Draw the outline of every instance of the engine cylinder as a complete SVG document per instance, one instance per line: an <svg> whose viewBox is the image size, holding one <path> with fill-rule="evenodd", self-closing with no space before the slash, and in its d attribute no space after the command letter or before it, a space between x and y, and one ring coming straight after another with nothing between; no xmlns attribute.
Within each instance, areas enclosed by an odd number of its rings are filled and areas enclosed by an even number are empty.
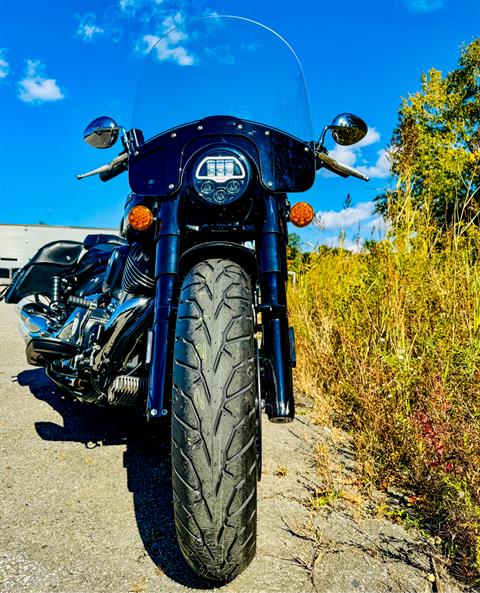
<svg viewBox="0 0 480 593"><path fill-rule="evenodd" d="M126 260L122 281L122 290L130 294L147 293L153 291L155 285L154 274L154 259L141 244L137 243L132 246Z"/></svg>

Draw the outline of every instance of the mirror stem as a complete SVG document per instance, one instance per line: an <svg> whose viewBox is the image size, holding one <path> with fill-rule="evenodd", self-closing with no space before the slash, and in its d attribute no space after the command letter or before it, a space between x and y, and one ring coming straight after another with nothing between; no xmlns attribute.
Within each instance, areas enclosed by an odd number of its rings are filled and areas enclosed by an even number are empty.
<svg viewBox="0 0 480 593"><path fill-rule="evenodd" d="M124 146L129 154L132 154L132 149L130 139L126 130L123 126L118 126L118 130L122 133L122 139Z"/></svg>
<svg viewBox="0 0 480 593"><path fill-rule="evenodd" d="M327 131L332 127L330 126L325 126L317 143L317 147L318 145L320 147L324 145L324 142Z"/></svg>

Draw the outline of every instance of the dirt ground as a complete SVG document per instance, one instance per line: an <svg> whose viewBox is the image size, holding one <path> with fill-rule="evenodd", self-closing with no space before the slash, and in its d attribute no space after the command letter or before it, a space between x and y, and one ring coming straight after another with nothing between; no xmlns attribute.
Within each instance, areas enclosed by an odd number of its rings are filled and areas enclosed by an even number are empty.
<svg viewBox="0 0 480 593"><path fill-rule="evenodd" d="M0 303L0 398L1 462L0 592L126 593L171 592L213 589L210 584L197 578L186 566L176 545L171 504L168 436L147 430L145 424L127 411L102 409L62 399L42 370L26 365L22 338L18 333L15 307ZM312 425L306 410L300 407L298 419L290 425L274 425L263 419L263 475L259 485L257 557L244 573L220 590L227 592L304 592L345 593L354 592L456 593L462 587L447 576L443 559L434 553L419 535L379 517L371 500L367 501L354 489L354 456L346 438L334 437L328 429ZM317 494L325 489L325 471L318 472L314 452L319 443L332 452L330 479L346 485L345 495L321 505Z"/></svg>

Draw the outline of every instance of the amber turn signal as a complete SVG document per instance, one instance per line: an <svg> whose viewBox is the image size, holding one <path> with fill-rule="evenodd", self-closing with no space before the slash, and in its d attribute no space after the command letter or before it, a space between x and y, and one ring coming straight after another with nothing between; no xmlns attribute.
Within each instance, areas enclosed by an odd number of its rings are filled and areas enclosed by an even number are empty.
<svg viewBox="0 0 480 593"><path fill-rule="evenodd" d="M298 227L304 227L311 223L314 217L314 211L312 206L306 202L298 202L293 205L290 211L290 222Z"/></svg>
<svg viewBox="0 0 480 593"><path fill-rule="evenodd" d="M148 229L152 224L154 219L153 214L150 209L145 206L141 205L135 205L130 211L128 215L128 222L131 227L136 230L143 231Z"/></svg>

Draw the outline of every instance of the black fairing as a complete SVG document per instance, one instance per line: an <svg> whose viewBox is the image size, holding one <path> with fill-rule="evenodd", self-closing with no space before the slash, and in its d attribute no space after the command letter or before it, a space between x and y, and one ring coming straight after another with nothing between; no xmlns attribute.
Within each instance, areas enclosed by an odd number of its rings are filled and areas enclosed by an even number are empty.
<svg viewBox="0 0 480 593"><path fill-rule="evenodd" d="M129 162L129 181L132 191L139 195L148 196L154 195L161 196L171 195L177 191L181 183L185 165L194 153L203 145L224 143L230 146L242 148L253 160L259 172L259 178L265 189L272 193L301 192L308 190L313 184L315 177L315 161L313 152L309 144L278 130L261 124L227 116L213 116L168 131L157 136L138 147L137 154L131 156Z"/></svg>
<svg viewBox="0 0 480 593"><path fill-rule="evenodd" d="M114 235L108 234L90 234L85 237L83 244L84 248L88 250L95 246L105 244L120 245L120 246L128 244L124 238Z"/></svg>
<svg viewBox="0 0 480 593"><path fill-rule="evenodd" d="M108 243L91 246L78 262L78 264L66 275L74 276L81 279L94 274L98 271L105 269L113 250L114 250L119 246L116 244Z"/></svg>
<svg viewBox="0 0 480 593"><path fill-rule="evenodd" d="M74 269L65 275L68 278L75 278L74 282L77 286L76 295L83 297L93 294L102 292L105 271L106 271L112 253L120 247L115 243L99 244L89 248L80 259Z"/></svg>
<svg viewBox="0 0 480 593"><path fill-rule="evenodd" d="M18 272L9 288L5 296L5 302L10 303L17 303L26 296L40 294L49 294L51 289L53 276L63 275L73 270L83 249L83 244L78 242L70 241L56 241L48 244L41 248L23 269Z"/></svg>

